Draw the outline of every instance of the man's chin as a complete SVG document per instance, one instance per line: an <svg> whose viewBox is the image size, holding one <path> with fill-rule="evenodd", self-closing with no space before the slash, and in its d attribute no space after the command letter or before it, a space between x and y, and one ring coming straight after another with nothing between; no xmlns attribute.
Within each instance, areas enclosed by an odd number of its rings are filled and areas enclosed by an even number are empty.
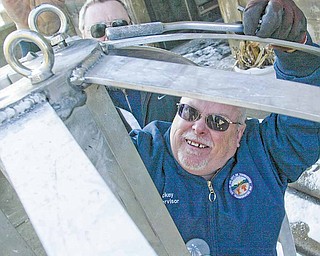
<svg viewBox="0 0 320 256"><path fill-rule="evenodd" d="M204 160L202 161L190 161L190 158L188 159L181 157L179 157L179 162L182 167L188 172L195 175L202 175L202 173L204 173L208 162Z"/></svg>

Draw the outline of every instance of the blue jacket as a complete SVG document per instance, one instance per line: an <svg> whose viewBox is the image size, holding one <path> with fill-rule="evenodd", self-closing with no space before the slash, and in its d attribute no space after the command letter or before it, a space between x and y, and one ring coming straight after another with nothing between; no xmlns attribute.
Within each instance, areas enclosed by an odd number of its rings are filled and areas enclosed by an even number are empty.
<svg viewBox="0 0 320 256"><path fill-rule="evenodd" d="M313 122L276 114L272 114L261 123L254 119L248 120L246 129L236 153L216 175L208 182L202 177L193 175L181 168L174 158L170 146L170 123L164 122L152 122L142 130L133 130L130 135L142 158L162 198L185 242L195 238L205 239L211 250L210 255L244 255L249 256L276 255L276 244L282 221L285 213L284 206L284 194L288 183L296 180L306 168L310 166L319 159L320 149L320 123ZM291 53L289 62L284 58L287 53L277 52L278 59L275 66L278 77L285 79L320 85L320 58L299 52ZM308 64L305 69L297 68L299 63L304 66Z"/></svg>

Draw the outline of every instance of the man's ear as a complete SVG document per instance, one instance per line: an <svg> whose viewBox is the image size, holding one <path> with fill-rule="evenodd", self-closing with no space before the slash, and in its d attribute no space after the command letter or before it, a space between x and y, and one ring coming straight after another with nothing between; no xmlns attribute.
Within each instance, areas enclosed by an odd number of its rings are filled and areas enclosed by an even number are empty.
<svg viewBox="0 0 320 256"><path fill-rule="evenodd" d="M241 146L240 145L240 141L246 128L246 124L241 124L243 125L238 126L237 142L237 147Z"/></svg>

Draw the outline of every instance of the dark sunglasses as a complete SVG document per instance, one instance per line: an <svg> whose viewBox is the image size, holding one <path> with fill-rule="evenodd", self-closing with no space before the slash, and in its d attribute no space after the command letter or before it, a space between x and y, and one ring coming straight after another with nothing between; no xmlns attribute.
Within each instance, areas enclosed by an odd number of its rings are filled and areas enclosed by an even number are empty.
<svg viewBox="0 0 320 256"><path fill-rule="evenodd" d="M106 28L111 27L117 27L129 25L127 21L126 20L118 19L119 20L114 20L108 23L99 23L92 25L90 29L91 35L94 38L100 38L104 36L105 36L106 32L105 33Z"/></svg>
<svg viewBox="0 0 320 256"><path fill-rule="evenodd" d="M207 115L205 118L206 123L209 128L216 131L226 131L228 128L230 124L237 124L241 125L241 123L239 122L234 122L230 121L227 117L220 116L222 115L218 115L210 114L212 115ZM196 109L186 104L183 104L179 103L178 106L178 115L183 119L190 122L194 122L200 119L201 117L201 113Z"/></svg>

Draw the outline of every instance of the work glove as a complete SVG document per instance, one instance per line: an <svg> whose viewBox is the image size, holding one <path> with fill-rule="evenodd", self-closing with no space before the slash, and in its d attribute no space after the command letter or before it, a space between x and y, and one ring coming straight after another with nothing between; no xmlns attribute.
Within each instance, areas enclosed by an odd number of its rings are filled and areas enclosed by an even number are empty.
<svg viewBox="0 0 320 256"><path fill-rule="evenodd" d="M244 33L247 35L255 35L264 38L272 38L285 40L294 42L305 43L306 40L307 24L306 18L303 13L292 0L251 0L247 5L244 11L243 17Z"/></svg>

